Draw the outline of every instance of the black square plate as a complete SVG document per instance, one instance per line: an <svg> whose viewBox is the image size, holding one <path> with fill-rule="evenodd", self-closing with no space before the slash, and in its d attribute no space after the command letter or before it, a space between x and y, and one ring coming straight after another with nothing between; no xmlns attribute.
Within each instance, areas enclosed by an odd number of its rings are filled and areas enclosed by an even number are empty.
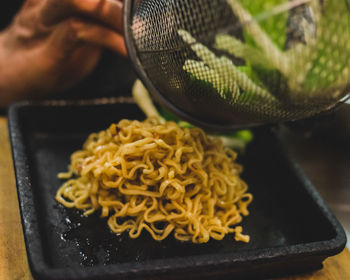
<svg viewBox="0 0 350 280"><path fill-rule="evenodd" d="M270 129L256 129L255 138L244 156L239 159L245 170L243 176L255 198L249 209L251 213L243 222L244 232L251 236L251 242L247 244L234 242L233 236L227 236L223 241L212 241L202 245L179 242L171 238L161 242L153 241L146 232L138 239L132 240L126 235L116 236L110 232L105 220L101 219L98 215L83 219L78 211L64 209L55 200L55 193L62 183L57 177L57 173L66 170L72 152L80 148L88 134L107 128L113 122L118 122L121 118L136 119L144 119L144 115L130 99L124 98L71 103L67 101L50 101L38 103L23 102L13 105L9 112L9 124L20 207L26 246L30 266L34 277L40 279L199 279L226 277L239 279L248 278L258 278L282 275L320 268L324 259L342 251L347 241L343 229L328 209L313 187L296 165L285 153L279 142Z"/></svg>

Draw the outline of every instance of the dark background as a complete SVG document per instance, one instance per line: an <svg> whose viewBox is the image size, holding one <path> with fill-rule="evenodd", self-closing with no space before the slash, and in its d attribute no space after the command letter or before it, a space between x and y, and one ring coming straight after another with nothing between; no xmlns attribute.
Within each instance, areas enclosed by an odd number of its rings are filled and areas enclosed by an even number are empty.
<svg viewBox="0 0 350 280"><path fill-rule="evenodd" d="M0 9L0 30L4 29L11 21L11 20L16 12L17 11L20 9L22 2L23 1L15 0L10 0L12 1L7 1L7 3L2 5L2 6Z"/></svg>

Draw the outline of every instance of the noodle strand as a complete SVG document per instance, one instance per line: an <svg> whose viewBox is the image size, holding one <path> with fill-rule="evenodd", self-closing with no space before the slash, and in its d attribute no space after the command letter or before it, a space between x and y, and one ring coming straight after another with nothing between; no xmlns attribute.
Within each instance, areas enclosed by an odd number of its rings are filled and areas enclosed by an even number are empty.
<svg viewBox="0 0 350 280"><path fill-rule="evenodd" d="M249 236L242 234L243 228L237 225L249 214L248 207L253 198L246 184L240 177L243 168L236 163L236 153L224 147L220 140L210 138L199 128L183 129L173 122L162 124L151 118L143 122L124 120L112 125L107 130L91 134L84 144L82 149L72 154L68 172L58 174L61 179L68 179L58 190L56 196L57 201L66 207L80 209L87 216L97 211L101 211L101 217L108 217L108 225L117 235L127 231L131 238L138 238L145 229L156 240L163 240L172 233L177 240L204 243L212 239L220 240L230 233L234 233L236 241L249 242Z"/></svg>

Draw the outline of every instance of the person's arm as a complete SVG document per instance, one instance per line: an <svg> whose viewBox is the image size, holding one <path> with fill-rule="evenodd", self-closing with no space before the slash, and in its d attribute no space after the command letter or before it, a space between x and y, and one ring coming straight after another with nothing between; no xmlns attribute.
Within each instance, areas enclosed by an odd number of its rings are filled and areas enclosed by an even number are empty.
<svg viewBox="0 0 350 280"><path fill-rule="evenodd" d="M27 0L21 10L7 29L0 33L0 107L4 107L17 100L24 98L34 98L52 92L57 92L71 87L88 75L94 68L98 61L103 48L108 48L123 55L127 55L122 34L122 3L116 0Z"/></svg>

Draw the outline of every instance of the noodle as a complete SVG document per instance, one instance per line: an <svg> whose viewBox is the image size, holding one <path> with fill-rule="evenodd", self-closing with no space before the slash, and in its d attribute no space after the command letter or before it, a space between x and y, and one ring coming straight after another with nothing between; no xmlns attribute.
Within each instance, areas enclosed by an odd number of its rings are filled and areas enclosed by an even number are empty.
<svg viewBox="0 0 350 280"><path fill-rule="evenodd" d="M66 207L84 210L84 215L89 215L99 210L102 217L108 217L108 224L113 233L120 234L127 231L131 238L138 238L143 230L148 231L155 240L163 240L173 232L175 239L197 243L207 243L210 238L221 240L229 233L235 233L235 240L249 243L249 236L242 234L242 227L237 225L242 221L242 217L249 214L247 207L252 202L252 195L247 192L247 185L239 176L242 170L241 166L235 163L236 155L232 150L224 148L220 140L210 138L199 128L183 129L173 122L161 124L155 119L150 118L143 122L123 120L96 134L91 134L83 145L83 149L72 154L69 172L58 174L61 179L70 179L62 185L56 195L57 201Z"/></svg>

